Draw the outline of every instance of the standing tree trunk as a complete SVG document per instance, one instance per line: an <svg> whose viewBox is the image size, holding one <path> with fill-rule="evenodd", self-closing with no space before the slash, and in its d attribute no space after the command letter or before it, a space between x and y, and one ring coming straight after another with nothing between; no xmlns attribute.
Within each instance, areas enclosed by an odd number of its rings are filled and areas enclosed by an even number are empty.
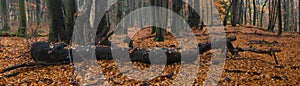
<svg viewBox="0 0 300 86"><path fill-rule="evenodd" d="M230 12L233 4L234 3L230 2L230 5L227 9L227 11L223 21L223 26L226 26L227 24L228 19L229 15Z"/></svg>
<svg viewBox="0 0 300 86"><path fill-rule="evenodd" d="M98 26L97 29L96 36L97 34L96 42L102 41L102 43L100 44L107 45L111 45L107 43L110 43L108 39L106 39L106 36L110 34L107 33L110 31L109 14L107 11L103 16L104 17L100 16L95 16L95 21L95 22L93 23L97 23L96 20L97 21L96 19L101 19L101 21L100 21ZM96 4L95 3L96 7L96 13L100 13L106 10L107 8L107 1L105 1L95 0ZM117 9L121 12L120 13L118 16L119 17L125 16L122 13L123 13L123 9L124 8L120 7L119 6L122 6L123 3L118 3L122 1L117 1L118 7L120 8ZM101 5L97 5L97 3L105 3ZM118 22L122 20L119 18L117 21L118 21ZM127 29L126 27L126 29L125 32ZM97 24L95 24L93 24L95 25ZM124 29L123 27L122 29ZM120 15L122 16L119 16Z"/></svg>
<svg viewBox="0 0 300 86"><path fill-rule="evenodd" d="M248 2L246 0L244 10L244 25L247 25L247 12Z"/></svg>
<svg viewBox="0 0 300 86"><path fill-rule="evenodd" d="M123 16L127 16L125 15L129 14L130 10L131 10L131 6L128 4L133 3L133 0L126 0L122 3L124 4L123 7ZM129 16L128 20L127 18L128 21L123 23L125 24L122 26L124 26L123 31L124 29L124 34L127 34L128 33L127 29L130 25L130 24L132 21L132 16Z"/></svg>
<svg viewBox="0 0 300 86"><path fill-rule="evenodd" d="M256 0L256 4L258 5L256 10L258 10L256 12L257 18L256 22L257 20L256 25L257 26L259 26L262 22L259 21L260 17L261 18L260 14L261 12L261 8L262 4L260 4L264 1L262 0ZM259 23L258 24L258 22L259 22Z"/></svg>
<svg viewBox="0 0 300 86"><path fill-rule="evenodd" d="M164 33L163 35L164 32L162 28L164 27L155 27L156 29L155 28L156 34L155 40L159 42L163 42L164 40ZM161 15L161 10L157 9L153 9L155 10L155 22L157 26L161 26L163 22L164 21L158 21L164 17ZM162 8L163 1L161 0L156 0L154 3L155 6L161 6Z"/></svg>
<svg viewBox="0 0 300 86"><path fill-rule="evenodd" d="M248 3L248 7L249 11L248 9L249 13L249 20L250 18L249 23L251 26L252 21L252 17L251 10L252 12L251 4L250 0L246 0L247 5Z"/></svg>
<svg viewBox="0 0 300 86"><path fill-rule="evenodd" d="M156 15L156 10L154 9L150 10L152 11L152 16L153 20L152 21L152 26L151 24L152 27L151 34L154 34L156 31L156 27L153 26L156 26L156 22L155 21L157 16ZM157 1L155 0L151 0L150 2L151 6L156 6Z"/></svg>
<svg viewBox="0 0 300 86"><path fill-rule="evenodd" d="M52 42L59 42L57 41L69 42L67 34L65 33L65 29L64 18L62 8L62 3L61 5L62 1L60 0L45 0L47 1L48 13L50 26L49 41Z"/></svg>
<svg viewBox="0 0 300 86"><path fill-rule="evenodd" d="M244 8L243 4L244 6L244 2L245 1L241 0L240 3L239 9L240 7L239 13L239 17L240 15L239 20L239 24L243 24L243 20L244 22L243 17L243 9L244 11L243 7Z"/></svg>
<svg viewBox="0 0 300 86"><path fill-rule="evenodd" d="M211 20L211 26L215 25L214 24L214 20L213 9L213 1L215 0L207 0L210 1L210 13L211 17L210 22Z"/></svg>
<svg viewBox="0 0 300 86"><path fill-rule="evenodd" d="M141 25L137 27L143 28L144 24L144 19L143 21L144 16L147 16L143 14L145 14L144 10L142 10L142 12L141 10L139 14L140 20L142 22L135 22L139 25ZM144 1L142 0L137 0L138 2L138 8L140 8L144 7Z"/></svg>
<svg viewBox="0 0 300 86"><path fill-rule="evenodd" d="M47 6L49 11L48 12L50 26L49 41L52 42L61 42L70 43L70 39L71 40L74 28L75 20L76 16L75 15L77 7L76 6L76 1L74 0L46 0L47 2Z"/></svg>
<svg viewBox="0 0 300 86"><path fill-rule="evenodd" d="M20 25L18 31L17 36L22 36L22 37L26 35L27 23L26 11L26 7L25 2L27 0L18 0L19 10L20 21Z"/></svg>
<svg viewBox="0 0 300 86"><path fill-rule="evenodd" d="M231 25L233 26L237 26L239 19L239 0L233 0L232 2L232 6L231 10L232 16Z"/></svg>
<svg viewBox="0 0 300 86"><path fill-rule="evenodd" d="M264 9L267 4L268 0L265 0L265 1L262 7L261 12L260 23L261 21L260 26L262 29L263 27L263 16L265 12L264 13Z"/></svg>
<svg viewBox="0 0 300 86"><path fill-rule="evenodd" d="M123 9L121 8L123 8L123 4L122 1L117 1L117 10L116 14L117 12L116 16L117 14L116 18L117 16L116 21L121 21L121 18L123 14L121 13L123 13ZM117 25L116 24L116 26L117 26Z"/></svg>
<svg viewBox="0 0 300 86"><path fill-rule="evenodd" d="M299 7L298 5L299 15L298 19L299 27L299 35L300 33L300 0L298 0L298 3Z"/></svg>
<svg viewBox="0 0 300 86"><path fill-rule="evenodd" d="M209 6L209 0L206 0L206 22L209 23L209 16L208 18L209 14L209 8L208 10ZM183 8L184 10L184 5ZM208 25L207 23L206 25Z"/></svg>
<svg viewBox="0 0 300 86"><path fill-rule="evenodd" d="M281 7L281 0L277 0L278 2L277 11L278 15L277 13L278 17L279 20L278 21L278 35L281 35L282 33L282 20Z"/></svg>
<svg viewBox="0 0 300 86"><path fill-rule="evenodd" d="M193 9L189 7L188 8L188 18L189 26L193 27L194 26L195 26L194 22L193 22L195 18L194 19L192 14L193 12L192 13ZM189 5L193 6L191 5L193 5L193 1L192 0L188 0Z"/></svg>
<svg viewBox="0 0 300 86"><path fill-rule="evenodd" d="M284 3L285 1L284 6L285 11L284 22L284 27L285 31L289 31L290 30L289 21L290 17L289 19L290 12L289 5L289 0L285 0Z"/></svg>
<svg viewBox="0 0 300 86"><path fill-rule="evenodd" d="M256 2L257 1L253 0L253 12L254 10L253 17L253 26L255 26L257 21L257 13L256 6Z"/></svg>
<svg viewBox="0 0 300 86"><path fill-rule="evenodd" d="M197 15L197 10L199 13L200 9L199 0L194 0L194 3L193 0L189 0L189 5L191 6L188 6L188 15L189 13L188 18L189 25L190 27L194 27L198 28L200 21L200 17L201 16ZM194 8L193 10L193 6L194 4Z"/></svg>
<svg viewBox="0 0 300 86"><path fill-rule="evenodd" d="M277 1L269 0L269 19L268 30L270 31L274 31L276 20L277 19L276 15L277 15L276 11L277 5Z"/></svg>
<svg viewBox="0 0 300 86"><path fill-rule="evenodd" d="M294 9L294 4L293 0L291 0L289 1L290 5L289 3L290 13L289 12L290 20L289 18L290 22L289 27L290 25L289 30L290 31L294 31L295 26L294 25L295 21L294 23L294 11L293 7Z"/></svg>
<svg viewBox="0 0 300 86"><path fill-rule="evenodd" d="M168 10L162 10L161 12L162 26L165 26L161 28L164 28L160 30L162 30L162 35L163 33L162 38L164 38L164 34L166 34L166 30L168 26L168 18L169 20L168 15L169 15ZM161 0L161 4L163 8L168 9L169 5L168 6L169 1L167 0Z"/></svg>
<svg viewBox="0 0 300 86"><path fill-rule="evenodd" d="M10 27L9 23L10 19L9 13L8 0L1 0L0 3L0 19L4 20L3 21L3 25L5 26L1 27L0 28L1 32L4 31L9 31Z"/></svg>
<svg viewBox="0 0 300 86"><path fill-rule="evenodd" d="M200 0L194 0L194 6L196 13L197 14L198 14L197 11L200 12ZM196 27L198 27L200 22L200 15L193 15L194 18L193 21L194 22Z"/></svg>
<svg viewBox="0 0 300 86"><path fill-rule="evenodd" d="M41 18L42 14L41 16L41 10L40 6L41 2L40 0L35 0L36 6L36 18L37 22L36 20L37 27L36 25L36 30L40 28ZM36 33L37 32L33 33L36 34Z"/></svg>
<svg viewBox="0 0 300 86"><path fill-rule="evenodd" d="M176 33L174 34L179 34L181 27L182 27L180 19L176 18L175 15L172 15L172 21L171 32ZM172 0L172 8L173 12L177 13L178 15L182 15L182 6L183 8L182 4L184 4L179 0ZM202 19L204 19L203 17Z"/></svg>
<svg viewBox="0 0 300 86"><path fill-rule="evenodd" d="M67 41L71 40L74 28L75 20L76 16L73 15L75 14L77 10L75 9L77 9L75 0L65 0L63 1L64 11L64 20L65 24L66 38L67 38L66 41ZM69 43L68 41L67 43Z"/></svg>

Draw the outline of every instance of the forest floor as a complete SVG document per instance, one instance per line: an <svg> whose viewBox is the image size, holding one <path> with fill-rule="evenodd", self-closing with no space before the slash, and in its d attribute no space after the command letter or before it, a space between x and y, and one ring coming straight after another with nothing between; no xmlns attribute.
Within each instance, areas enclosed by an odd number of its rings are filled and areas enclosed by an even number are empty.
<svg viewBox="0 0 300 86"><path fill-rule="evenodd" d="M261 54L250 52L239 52L240 56L236 56L229 54L227 56L226 61L222 75L218 84L221 85L290 85L300 85L300 34L284 32L282 36L277 37L275 33L261 30L256 28L241 26L239 27L226 27L227 37L236 36L237 40L233 42L234 47L248 48L250 46L253 48L265 50L274 49L279 49L283 51L276 53L279 64L276 65L273 57L267 54ZM0 73L0 85L53 85L71 85L72 66L68 65L59 65L55 66L40 66L20 68L6 73ZM0 70L15 65L27 62L34 62L30 57L30 53L25 53L30 50L30 46L28 44L38 41L46 41L48 37L40 37L28 39L16 37L1 37L0 48ZM164 77L158 77L146 82L133 80L126 77L118 71L116 66L113 60L101 60L97 62L99 66L91 67L94 74L102 72L104 76L98 77L105 81L103 83L96 80L86 80L90 83L100 83L118 85L143 85L141 84L166 85L179 82L171 82L176 76ZM166 42L157 43L153 41L153 36L150 35L150 28L138 32L133 38L134 42L132 45L142 47L167 47L164 45L173 45L177 46L177 44L172 36L166 36ZM197 71L198 77L194 80L196 85L201 85L205 80L210 64L211 56L214 51L212 50L198 56L201 60ZM206 31L194 30L197 40L202 43L209 41L209 37ZM178 63L173 65L167 65L161 75L167 75L174 71L178 71ZM18 73L18 75L6 78L4 75ZM253 43L249 41L267 41L268 43ZM145 64L133 63L142 67L142 69L146 68ZM141 41L140 39L150 36L150 37ZM184 67L189 67L189 65L184 65ZM75 79L79 80L80 76ZM190 70L182 70L186 72ZM83 83L80 80L79 83Z"/></svg>

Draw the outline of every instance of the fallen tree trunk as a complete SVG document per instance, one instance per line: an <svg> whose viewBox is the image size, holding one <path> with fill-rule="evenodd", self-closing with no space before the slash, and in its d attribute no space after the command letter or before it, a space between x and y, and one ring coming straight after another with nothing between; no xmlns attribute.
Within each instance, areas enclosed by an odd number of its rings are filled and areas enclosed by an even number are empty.
<svg viewBox="0 0 300 86"><path fill-rule="evenodd" d="M208 43L204 44L199 43L198 45L199 49L199 53L202 54L205 52L206 52L212 49L212 43ZM236 37L228 37L226 41L227 45L226 43L227 47L227 50L228 48L230 52L233 53L235 52L232 50L234 48L231 42L234 41L236 41ZM218 41L215 43L223 43L221 42L217 42L220 41L222 40L215 40Z"/></svg>
<svg viewBox="0 0 300 86"><path fill-rule="evenodd" d="M67 62L62 62L50 63L36 62L28 63L24 63L9 67L1 70L0 73L9 72L7 71L13 70L19 68L26 67L39 66L43 66L58 65L69 64L69 62L65 61Z"/></svg>
<svg viewBox="0 0 300 86"><path fill-rule="evenodd" d="M2 76L0 76L0 80L4 78L7 78L16 76L20 74L20 72L13 72L13 73Z"/></svg>
<svg viewBox="0 0 300 86"><path fill-rule="evenodd" d="M148 64L151 64L150 58L150 54L152 55L151 57L154 62L159 63L166 63L164 62L160 62L164 57L161 56L165 55L166 61L167 64L171 64L181 62L181 56L185 56L185 58L189 58L190 61L193 61L197 58L193 56L198 56L195 54L199 52L198 51L194 52L191 50L180 51L180 49L164 48L160 49L162 50L156 49L152 49L136 48L132 49L132 50L124 48L114 48L112 51L111 47L105 47L101 46L96 48L96 56L97 60L110 60L114 59L112 53L113 50L115 52L113 53L117 53L121 54L118 56L126 57L122 55L126 55L125 53L129 53L130 54L126 54L129 55L131 61L134 62L140 62ZM181 52L186 52L190 55L183 55L181 54L185 54ZM163 54L159 53L161 52L165 53ZM187 62L189 61L187 60L183 60Z"/></svg>
<svg viewBox="0 0 300 86"><path fill-rule="evenodd" d="M34 60L38 62L50 63L57 62L62 62L69 61L68 49L64 48L67 46L64 44L57 44L52 47L54 48L50 48L50 43L46 42L37 42L32 44L31 55L33 59ZM136 48L131 51L133 52L127 52L125 53L129 53L131 61L137 62L150 63L149 56L150 49L142 49ZM111 46L97 46L95 50L95 52L97 60L111 60L113 59L112 54L112 50ZM180 62L180 54L179 49L168 49L166 48L162 50L166 52L165 53L167 57L167 63L171 63ZM122 48L114 48L114 51L126 52L123 50L127 50L130 51L130 49ZM80 51L75 51L78 52L82 52ZM155 52L157 51L153 51L151 52Z"/></svg>
<svg viewBox="0 0 300 86"><path fill-rule="evenodd" d="M263 50L256 49L252 48L236 48L235 50L236 54L239 52L250 51L251 52L263 54L267 54L273 57L276 64L277 66L279 63L277 59L277 57L275 53L276 52L281 52L281 50L277 49Z"/></svg>
<svg viewBox="0 0 300 86"><path fill-rule="evenodd" d="M272 45L279 44L279 42L275 41L270 42L263 40L251 40L250 39L249 44L271 44Z"/></svg>
<svg viewBox="0 0 300 86"><path fill-rule="evenodd" d="M69 61L68 54L69 53L68 49L64 48L68 45L64 44L57 44L52 47L54 48L50 48L50 43L46 42L37 42L32 44L31 55L34 60L40 62L44 62L49 63L58 62ZM190 53L187 55L182 55L182 56L186 56L192 61L196 58L192 56L198 56L194 54L198 53L202 54L207 51L211 50L211 43L201 44L200 42L198 45L199 51L195 52L195 50L181 50L177 48L164 48L162 49L166 55L167 59L167 63L174 63L179 62L181 61L181 54L186 53ZM132 61L147 63L150 63L149 56L150 49L143 49L135 48L131 50L130 49L122 48L118 47L120 48L114 48L114 50L124 50L133 51L131 52L127 52L125 53L129 53L131 60ZM111 46L97 46L95 50L95 52L97 60L111 60L113 59L112 54L112 50ZM232 46L231 42L236 40L236 37L231 37L227 38L227 45L231 45ZM152 52L158 52L157 50L151 51ZM126 52L124 51L119 51L122 52ZM222 40L218 40L216 41L220 41ZM71 55L73 54L71 53L70 53ZM76 51L79 52L81 51Z"/></svg>
<svg viewBox="0 0 300 86"><path fill-rule="evenodd" d="M237 48L237 51L235 52L239 52L250 51L251 52L263 54L267 54L271 55L272 52L281 52L281 50L277 49L263 50L256 49L252 48Z"/></svg>
<svg viewBox="0 0 300 86"><path fill-rule="evenodd" d="M65 48L63 48L67 46L64 44L57 44L52 48L49 47L49 43L45 42L38 42L33 44L33 46L31 50L31 55L32 57L35 61L48 62L50 63L57 62L69 61L68 54L68 50ZM181 62L181 56L187 56L184 58L188 58L191 60L189 61L194 61L196 59L195 54L198 53L202 54L212 49L212 43L208 43L204 44L199 43L198 46L198 52L194 52L194 50L181 50L177 48L164 48L162 49L167 58L167 63L170 64L174 63ZM136 48L132 49L124 48L116 47L118 48L114 48L114 51L121 52L129 53L126 55L129 55L131 60L131 61L138 62L147 63L151 63L149 58L150 52L160 52L162 51L147 49L142 49ZM238 52L250 51L251 52L263 54L269 54L269 55L274 57L276 64L278 64L277 58L276 57L275 52L281 52L281 50L277 49L266 50L262 50L251 48L234 48L233 44L231 42L236 40L236 37L228 37L226 43L227 41L227 48L229 52L233 55L238 55ZM95 52L97 60L111 60L113 59L111 46L97 46L95 50ZM182 52L188 52L188 55L181 55L185 53ZM159 59L158 59L154 61L159 61L160 57ZM215 40L218 41L220 40ZM76 51L79 52L81 51Z"/></svg>
<svg viewBox="0 0 300 86"><path fill-rule="evenodd" d="M50 43L48 42L36 42L32 44L32 47L30 51L31 51L31 58L36 61L41 62L47 63L60 62L69 61L68 54L68 50L64 48L68 45L61 43L62 44L57 44L52 47L54 48L50 48Z"/></svg>
<svg viewBox="0 0 300 86"><path fill-rule="evenodd" d="M164 51L163 52L166 58L166 62L168 64L178 63L182 61L187 62L193 62L197 59L198 55L198 53L203 54L203 53L212 49L212 43L208 43L204 44L199 43L198 46L198 50L183 50L176 48L162 48L161 50L157 49L143 49L135 48L131 50L129 49L123 48L117 47L119 48L114 48L112 49L111 46L98 46L95 48L95 52L97 60L111 60L113 59L112 50L116 51L119 52L128 53L131 61L136 62L140 62L148 64L151 64L151 62L149 58L150 54L151 52L151 54ZM66 47L67 45L62 43L60 44L55 44L51 49L50 44L51 43L45 42L37 42L32 44L31 54L31 58L37 62L35 63L27 63L21 64L4 69L0 72L4 72L12 70L17 68L29 66L36 66L41 65L43 66L61 64L66 64L70 63L72 55L72 49L68 50ZM242 52L247 51L263 54L268 54L274 57L275 63L278 64L278 62L276 57L275 52L280 52L282 51L278 49L262 50L251 48L234 48L231 42L236 40L236 37L228 37L226 43L227 41L227 48L230 53L234 55L238 55L238 52ZM161 54L160 54L156 56L151 56L155 58L151 60L160 63L165 63L165 62L160 62L158 61L163 61L161 57L163 55ZM215 43L220 43L217 41L222 41L220 40L216 40L217 42ZM118 55L123 57L123 53L122 55ZM75 51L78 52L82 52L80 51ZM81 50L85 50L87 49L83 49ZM184 58L181 57L184 56Z"/></svg>
<svg viewBox="0 0 300 86"><path fill-rule="evenodd" d="M1 35L0 33L0 37L18 37L18 35L14 33L2 33ZM44 34L37 34L34 36L41 37L45 37L49 35Z"/></svg>

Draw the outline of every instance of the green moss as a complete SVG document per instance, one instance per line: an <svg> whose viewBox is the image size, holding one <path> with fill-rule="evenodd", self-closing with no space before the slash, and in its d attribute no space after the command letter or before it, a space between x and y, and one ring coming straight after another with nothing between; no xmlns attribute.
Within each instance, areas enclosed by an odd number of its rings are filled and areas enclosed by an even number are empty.
<svg viewBox="0 0 300 86"><path fill-rule="evenodd" d="M154 41L158 41L158 38L154 38Z"/></svg>
<svg viewBox="0 0 300 86"><path fill-rule="evenodd" d="M267 44L267 47L271 47L272 45L271 44Z"/></svg>

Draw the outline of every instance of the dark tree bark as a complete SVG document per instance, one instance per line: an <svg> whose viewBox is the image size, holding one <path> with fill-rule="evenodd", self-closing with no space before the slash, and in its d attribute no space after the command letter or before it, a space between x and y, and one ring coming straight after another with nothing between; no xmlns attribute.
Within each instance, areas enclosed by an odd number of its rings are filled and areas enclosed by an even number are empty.
<svg viewBox="0 0 300 86"><path fill-rule="evenodd" d="M232 3L232 7L231 10L232 16L231 25L233 26L237 26L239 19L239 0L234 0L230 3Z"/></svg>
<svg viewBox="0 0 300 86"><path fill-rule="evenodd" d="M290 9L289 4L290 6L290 0L283 0L284 2L284 13L285 11L284 18L284 29L285 31L289 31L290 29Z"/></svg>
<svg viewBox="0 0 300 86"><path fill-rule="evenodd" d="M161 15L162 23L161 23L163 27L162 26L163 30L162 28L162 35L165 36L163 35L167 33L166 30L168 26L168 18L169 20L168 14L169 16L168 10L161 10ZM169 1L167 0L161 0L161 4L163 8L168 9L169 5Z"/></svg>
<svg viewBox="0 0 300 86"><path fill-rule="evenodd" d="M172 16L172 21L171 32L176 33L174 34L179 34L180 30L182 26L180 20L181 19L179 19L174 16ZM182 10L183 3L179 0L172 0L172 10L179 15L182 15L182 12L183 8ZM204 19L203 17L202 19Z"/></svg>
<svg viewBox="0 0 300 86"><path fill-rule="evenodd" d="M6 31L10 30L9 20L10 21L9 11L10 13L9 9L8 4L9 6L8 1L9 0L1 0L0 3L0 19L2 19L3 25L4 26L0 27L1 33L2 31Z"/></svg>
<svg viewBox="0 0 300 86"><path fill-rule="evenodd" d="M48 42L37 42L32 44L31 53L32 59L38 62L50 63L54 63L65 62L69 61L69 52L72 56L72 50L70 50L66 49L67 45L62 43L60 44L55 44L53 48L50 48L50 43ZM150 63L149 56L149 51L151 51L147 49L131 48L133 52L128 52L126 53L130 53L130 57L132 61L136 62L140 62L149 64ZM181 57L180 53L183 52L190 52L189 54L195 54L195 52L192 52L189 50L184 50L169 48L163 48L167 56L167 63L170 64L176 63L181 61ZM113 59L112 54L112 48L109 46L97 46L95 50L97 52L95 52L97 60L111 60ZM212 43L208 43L202 44L198 43L200 55L212 49L211 46ZM123 50L129 50L128 48L116 47L118 48L113 48L115 52L126 52ZM228 45L232 45L231 42L236 40L236 38L234 37L229 37L227 41ZM161 59L154 59L158 61ZM182 55L185 56L189 56L187 55Z"/></svg>
<svg viewBox="0 0 300 86"><path fill-rule="evenodd" d="M76 17L75 14L77 10L76 1L74 0L65 0L63 1L64 17L65 26L66 38L67 38L66 41L67 41L71 40L74 28L75 20Z"/></svg>
<svg viewBox="0 0 300 86"><path fill-rule="evenodd" d="M65 42L69 42L69 41L67 37L68 37L66 33L64 21L64 19L62 7L62 0L46 0L47 5L48 9L48 13L50 26L49 41L52 42L58 42L60 41Z"/></svg>
<svg viewBox="0 0 300 86"><path fill-rule="evenodd" d="M17 36L26 36L27 24L26 9L26 7L25 3L26 5L25 1L27 0L18 0L19 8L20 23L20 26L19 27Z"/></svg>
<svg viewBox="0 0 300 86"><path fill-rule="evenodd" d="M230 2L230 5L227 9L227 11L223 21L223 26L226 26L227 24L228 19L229 15L230 12L233 4L234 3Z"/></svg>
<svg viewBox="0 0 300 86"><path fill-rule="evenodd" d="M72 56L72 51L65 48L64 47L68 46L65 44L57 44L52 48L48 47L51 45L47 42L37 42L32 44L31 55L34 60L40 62L51 63L55 62L56 63L70 61L68 60L69 52ZM187 54L193 54L193 55L197 53L202 54L212 49L212 43L200 43L198 44L199 50L195 52L188 50L183 50L171 48L163 48L167 56L167 63L170 64L176 63L181 61L181 57L180 53L185 52L191 52ZM229 52L233 55L238 55L238 52L250 51L251 52L263 54L268 54L272 56L274 56L274 58L277 64L278 64L277 57L276 59L275 52L281 52L281 50L277 49L263 50L251 48L234 48L232 42L236 40L236 37L228 37L226 43L227 41L227 48ZM150 63L149 58L149 51L151 50L146 49L132 48L130 49L134 52L126 52L130 54L131 61L138 62L146 63L148 64ZM97 60L111 60L113 59L112 54L112 48L109 46L97 46L95 50L97 52L95 52ZM128 48L116 47L118 48L113 48L115 52L125 52L124 49L125 50L129 50ZM185 62L187 62L194 61L195 57L194 59ZM216 40L217 42L215 43L220 43L217 41L222 41L220 40ZM190 56L188 55L182 55L185 56ZM155 59L156 60L160 61L158 60L160 59Z"/></svg>
<svg viewBox="0 0 300 86"><path fill-rule="evenodd" d="M243 24L244 21L243 18L244 13L243 15L244 11L243 12L244 8L244 0L241 0L240 3L239 9L240 7L239 16L240 16L239 19L239 24Z"/></svg>
<svg viewBox="0 0 300 86"><path fill-rule="evenodd" d="M75 0L58 0L52 1L54 0L46 0L47 5L48 9L48 13L50 26L49 41L52 42L61 42L70 43L70 41L71 41L74 28L76 15L75 14L77 10L77 8Z"/></svg>
<svg viewBox="0 0 300 86"><path fill-rule="evenodd" d="M155 27L158 26L162 25L163 22L162 22L158 20L162 19L161 11L158 9L154 9L152 10L153 12L153 19L152 24L155 24L153 25L152 26L152 30L151 34L154 34L154 32L156 33L155 40L156 41L160 42L164 41L164 32L163 27ZM152 0L150 1L152 6L158 6L162 7L163 3L163 1L161 0Z"/></svg>
<svg viewBox="0 0 300 86"><path fill-rule="evenodd" d="M250 24L249 22L250 26L252 22L252 15L251 10L252 12L251 4L250 0L246 0L247 5L249 10L248 9L249 13L249 18L250 16L249 20Z"/></svg>
<svg viewBox="0 0 300 86"><path fill-rule="evenodd" d="M200 23L200 15L193 15L194 21L193 21L196 27L198 27ZM193 9L197 12L197 11L200 12L200 0L194 0L194 8L196 9ZM195 13L197 14L199 13Z"/></svg>
<svg viewBox="0 0 300 86"><path fill-rule="evenodd" d="M53 46L55 47L51 48L50 47L50 43L48 42L37 42L32 44L31 52L31 56L33 59L34 60L40 62L47 62L45 63L57 62L68 61L68 50L63 48L67 46L66 44L58 44Z"/></svg>
<svg viewBox="0 0 300 86"><path fill-rule="evenodd" d="M247 25L247 12L248 2L246 0L244 10L244 25Z"/></svg>
<svg viewBox="0 0 300 86"><path fill-rule="evenodd" d="M253 10L254 12L253 15L254 13L253 18L253 26L255 26L257 21L257 13L256 0L251 1L253 2Z"/></svg>
<svg viewBox="0 0 300 86"><path fill-rule="evenodd" d="M116 13L117 17L116 15L117 19L116 18L117 22L121 21L122 15L123 17L123 10L124 12L123 8L123 4L124 6L123 1L118 1L117 4L117 12ZM123 26L123 25L122 24L122 26ZM119 27L120 27L120 26L119 25ZM122 29L123 29L123 28L122 27Z"/></svg>
<svg viewBox="0 0 300 86"><path fill-rule="evenodd" d="M156 27L156 31L155 29L156 33L156 35L155 40L159 42L165 41L164 40L163 27ZM156 25L162 25L163 22L158 20L162 19L161 10L157 9L155 11L155 17ZM162 6L163 2L162 4L162 0L158 0L154 3L156 3L156 6Z"/></svg>
<svg viewBox="0 0 300 86"><path fill-rule="evenodd" d="M295 5L294 0L290 0L290 3L289 8L291 9L290 12L290 31L294 31L293 32L297 31L297 28L296 30L294 29L298 27L295 26L295 18L296 20L295 15L295 10L294 9Z"/></svg>
<svg viewBox="0 0 300 86"><path fill-rule="evenodd" d="M139 25L141 25L136 27L142 28L144 25L144 20L143 19L145 15L146 17L144 10L142 10L141 12L140 10L139 16L140 14L139 18L140 16L140 20L138 20L142 22L135 22ZM139 9L140 8L144 7L144 1L142 0L137 0L138 4Z"/></svg>
<svg viewBox="0 0 300 86"><path fill-rule="evenodd" d="M277 13L279 22L278 20L278 35L281 35L282 33L282 20L281 7L281 0L278 0Z"/></svg>
<svg viewBox="0 0 300 86"><path fill-rule="evenodd" d="M268 30L270 31L274 31L275 25L277 19L276 15L277 17L276 9L278 4L277 1L273 0L269 0L269 19Z"/></svg>
<svg viewBox="0 0 300 86"><path fill-rule="evenodd" d="M211 22L211 26L215 25L214 24L214 20L213 9L213 1L215 0L208 0L210 3L210 15L212 16L210 20Z"/></svg>
<svg viewBox="0 0 300 86"><path fill-rule="evenodd" d="M100 20L98 27L97 25L97 29L96 36L97 34L96 41L97 42L102 41L102 43L100 44L109 45L109 43L110 43L108 39L103 39L106 37L108 36L106 35L110 35L108 33L110 30L109 15L107 12L102 16L104 17L100 16L96 16L95 20L96 21L96 19L101 19L101 22ZM98 0L96 0L96 3L103 3L105 4L100 5L102 6L96 4L96 9L96 13L100 13L105 11L107 7L107 1L105 1L101 0L102 1ZM119 6L123 6L121 5L124 3L120 3L121 1L116 2L118 3L118 6L119 7L118 12L119 11L121 12L121 16L120 17L124 16L122 14L123 12L122 7L120 7ZM117 22L121 21L121 19L118 19ZM96 23L97 23L97 22L93 22ZM119 14L119 12L117 13ZM119 15L117 16L119 17ZM95 23L94 25L96 25ZM125 29L127 29L126 27Z"/></svg>
<svg viewBox="0 0 300 86"><path fill-rule="evenodd" d="M188 15L189 13L188 18L189 26L192 27L197 27L199 24L200 16L196 15L198 13L194 12L197 11L195 10L200 11L199 8L200 8L199 4L199 0L194 0L194 3L193 0L189 0L189 4L190 6L188 8ZM194 6L195 9L192 8L193 4Z"/></svg>
<svg viewBox="0 0 300 86"><path fill-rule="evenodd" d="M179 33L183 26L182 25L180 19L176 18L173 14L172 19L172 24L171 28L172 26L171 32L176 33L174 34L179 34ZM179 0L172 0L172 7L173 9L171 10L177 14L182 16L183 15L182 10L183 12L183 3Z"/></svg>
<svg viewBox="0 0 300 86"><path fill-rule="evenodd" d="M42 12L41 14L41 1L39 0L35 0L36 6L36 24L37 24L36 29L37 31L40 27L41 21ZM36 33L37 32L33 33L36 34Z"/></svg>
<svg viewBox="0 0 300 86"><path fill-rule="evenodd" d="M262 29L263 25L263 16L265 12L264 13L264 9L267 4L268 0L265 0L264 4L263 4L261 13L260 22L260 26Z"/></svg>
<svg viewBox="0 0 300 86"><path fill-rule="evenodd" d="M157 23L155 21L157 20L156 16L157 17L156 13L157 14L156 12L158 12L154 9L151 10L152 12L151 16L152 15L151 17L153 18L152 23L152 29L151 34L154 34L156 31L156 27L153 27L156 26ZM157 0L151 0L150 2L151 6L157 6L157 2L158 4Z"/></svg>

